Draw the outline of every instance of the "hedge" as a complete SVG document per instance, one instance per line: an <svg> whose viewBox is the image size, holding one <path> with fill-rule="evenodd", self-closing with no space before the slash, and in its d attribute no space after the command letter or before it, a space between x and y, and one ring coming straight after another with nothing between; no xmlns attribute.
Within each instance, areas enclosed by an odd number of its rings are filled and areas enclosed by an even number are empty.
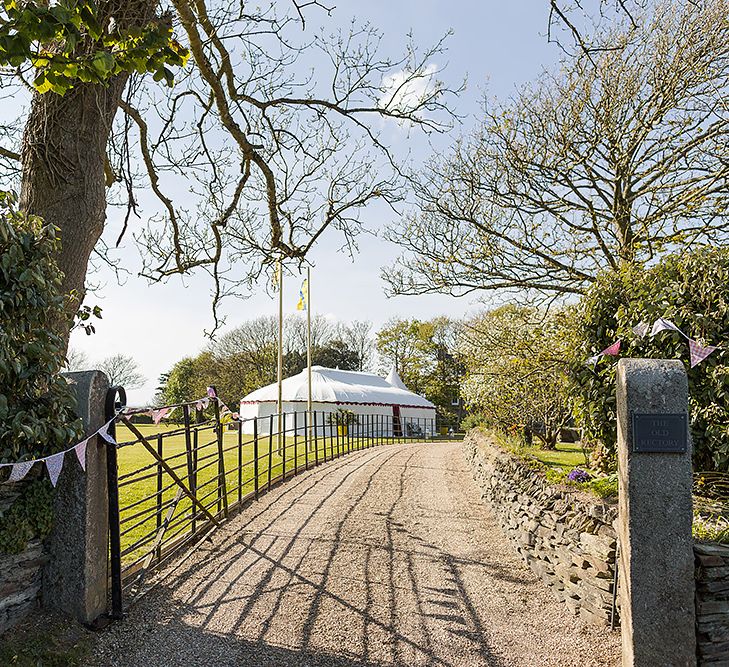
<svg viewBox="0 0 729 667"><path fill-rule="evenodd" d="M671 320L688 335L704 344L725 345L729 338L729 249L701 248L696 250L668 256L655 266L648 268L629 266L601 276L575 309L575 328L578 340L572 365L576 415L588 439L599 445L603 455L602 468L614 468L616 443L615 380L617 358L603 357L595 367L584 364L586 360L618 339L622 341L620 357L634 357L679 359L685 362L688 374L690 419L694 446L694 465L696 469L725 469L729 463L729 356L726 349L719 349L694 369L689 368L688 342L677 332L662 332L654 336L638 337L631 329L642 320L651 324L660 316Z"/></svg>

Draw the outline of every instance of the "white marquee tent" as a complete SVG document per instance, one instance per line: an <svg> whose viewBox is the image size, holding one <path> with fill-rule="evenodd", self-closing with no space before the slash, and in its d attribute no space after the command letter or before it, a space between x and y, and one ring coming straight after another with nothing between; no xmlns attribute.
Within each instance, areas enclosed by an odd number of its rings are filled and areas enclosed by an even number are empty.
<svg viewBox="0 0 729 667"><path fill-rule="evenodd" d="M321 434L325 424L331 424L329 414L344 410L354 413L356 422L350 427L355 430L375 432L382 435L432 435L435 431L435 406L425 398L408 390L394 369L384 378L374 374L313 366L311 370L312 386L312 411L317 413L317 431ZM258 418L258 434L269 434L270 416L277 414L278 385L274 383L254 391L241 400L240 411L244 432L253 433L253 418ZM293 412L297 413L296 429L303 435L303 415L307 408L308 387L307 368L299 374L285 379L282 383L282 405L286 421L285 428L289 433L293 428ZM326 426L328 434L333 431L333 426ZM277 428L277 418L274 417L274 433Z"/></svg>

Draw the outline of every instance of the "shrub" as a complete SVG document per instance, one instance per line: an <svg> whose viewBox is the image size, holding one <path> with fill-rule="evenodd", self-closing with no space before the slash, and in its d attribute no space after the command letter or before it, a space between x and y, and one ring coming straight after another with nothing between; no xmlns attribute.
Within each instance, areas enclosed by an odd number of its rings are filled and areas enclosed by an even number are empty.
<svg viewBox="0 0 729 667"><path fill-rule="evenodd" d="M56 231L36 217L23 215L13 210L11 197L0 194L0 332L0 462L14 462L42 457L67 448L80 433L80 421L75 417L73 396L67 383L59 374L65 360L65 343L48 324L66 316L61 288L61 276L54 258L60 249ZM0 514L0 548L18 549L28 537L45 534L50 495L43 491L43 483L35 482L20 495L20 502L26 506L18 509L17 503Z"/></svg>
<svg viewBox="0 0 729 667"><path fill-rule="evenodd" d="M669 319L690 336L707 344L721 343L729 338L729 249L702 248L694 251L668 256L652 268L630 266L600 277L576 309L574 326L577 336L572 366L576 416L587 438L601 447L601 469L614 469L616 445L615 378L617 358L603 357L595 367L585 365L585 360L618 339L622 340L621 357L681 359L687 364L691 426L694 445L694 465L700 469L726 468L729 463L729 360L725 350L719 349L694 369L688 368L689 351L686 340L677 332L662 332L654 337L641 338L631 331L641 320L652 324L659 316Z"/></svg>

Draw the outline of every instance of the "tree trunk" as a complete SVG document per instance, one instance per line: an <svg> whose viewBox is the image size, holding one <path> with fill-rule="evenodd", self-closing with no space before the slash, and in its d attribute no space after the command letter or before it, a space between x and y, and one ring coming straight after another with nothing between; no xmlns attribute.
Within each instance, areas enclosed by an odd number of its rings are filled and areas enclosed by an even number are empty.
<svg viewBox="0 0 729 667"><path fill-rule="evenodd" d="M34 95L24 132L21 155L22 173L20 207L24 211L41 217L58 228L62 247L57 263L63 274L63 290L65 294L74 293L75 298L69 300L67 322L49 323L67 342L74 317L85 296L85 280L90 256L103 231L106 218L106 185L105 170L107 146L113 121L129 75L123 72L100 84L79 83L62 97L52 92ZM157 0L102 0L98 4L98 23L105 29L112 17L121 32L132 26L143 27L156 18ZM94 45L83 42L78 47L78 53L86 57L93 53ZM168 15L162 19L172 21Z"/></svg>
<svg viewBox="0 0 729 667"><path fill-rule="evenodd" d="M106 188L105 171L106 149L111 127L128 76L120 75L105 85L80 84L63 96L52 93L34 95L23 138L22 153L22 177L20 206L25 212L39 216L59 229L62 248L57 262L63 274L63 293L76 295L69 303L67 320L54 325L67 342L74 315L85 295L85 279L90 256L103 230L106 217Z"/></svg>

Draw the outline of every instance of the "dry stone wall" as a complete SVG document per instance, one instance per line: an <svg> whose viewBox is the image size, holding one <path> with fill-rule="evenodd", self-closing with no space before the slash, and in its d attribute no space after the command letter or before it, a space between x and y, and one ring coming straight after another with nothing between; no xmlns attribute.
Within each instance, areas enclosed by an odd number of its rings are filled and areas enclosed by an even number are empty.
<svg viewBox="0 0 729 667"><path fill-rule="evenodd" d="M696 605L698 665L709 666L729 665L729 546L717 544L702 544L697 543L694 547L696 570Z"/></svg>
<svg viewBox="0 0 729 667"><path fill-rule="evenodd" d="M617 506L548 483L542 474L495 444L487 434L474 429L466 435L463 445L464 453L484 499L491 505L503 529L527 564L571 611L590 623L607 625L611 622L616 549L616 533L613 524L617 516Z"/></svg>
<svg viewBox="0 0 729 667"><path fill-rule="evenodd" d="M24 552L12 555L0 553L0 634L14 625L38 605L41 588L43 567L49 561L40 539L30 540ZM13 503L18 494L12 485L0 485L0 512Z"/></svg>

